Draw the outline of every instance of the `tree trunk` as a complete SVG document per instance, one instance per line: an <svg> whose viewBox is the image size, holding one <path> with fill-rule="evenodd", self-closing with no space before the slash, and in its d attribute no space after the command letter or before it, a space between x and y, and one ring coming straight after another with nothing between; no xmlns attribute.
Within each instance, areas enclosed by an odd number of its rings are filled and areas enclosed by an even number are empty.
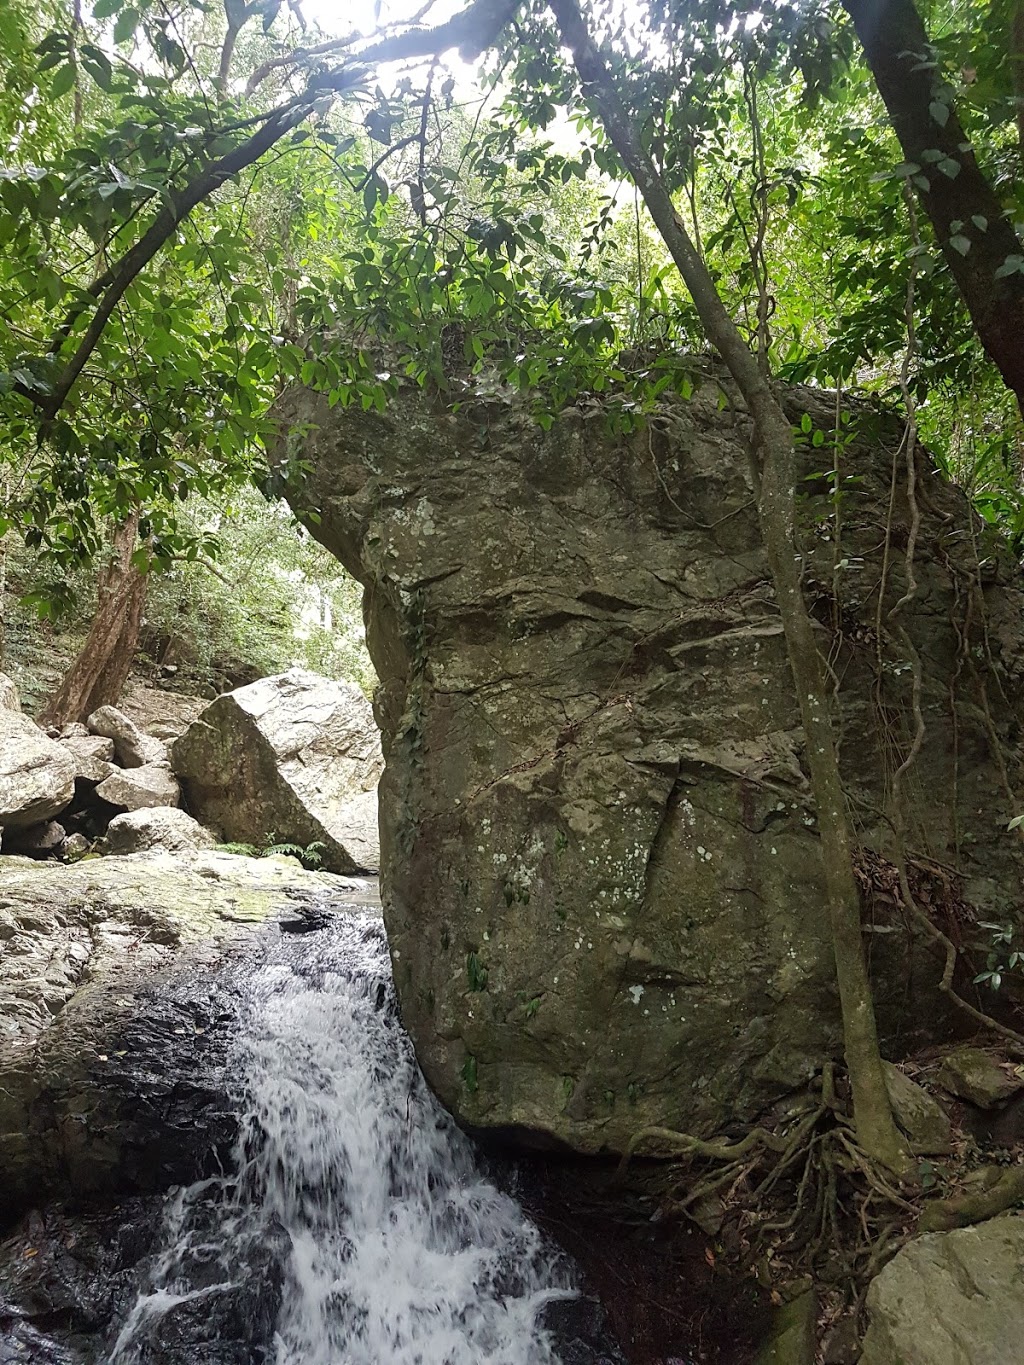
<svg viewBox="0 0 1024 1365"><path fill-rule="evenodd" d="M1021 161L1024 167L1024 0L1017 0L1011 19L1010 44L1010 57L1012 85L1016 102L1015 117L1018 136L1018 150Z"/></svg>
<svg viewBox="0 0 1024 1365"><path fill-rule="evenodd" d="M147 575L132 562L139 518L137 512L115 530L111 560L100 575L97 608L82 648L38 718L42 725L62 726L73 721L83 721L99 706L116 703L120 698L134 658L139 636L148 582Z"/></svg>
<svg viewBox="0 0 1024 1365"><path fill-rule="evenodd" d="M585 91L611 140L639 189L693 299L709 339L720 352L743 395L752 418L760 460L751 452L761 530L784 631L807 743L807 756L818 816L829 919L842 1012L846 1060L853 1091L855 1124L860 1144L871 1157L897 1172L905 1171L909 1160L893 1119L880 1058L872 996L861 941L860 898L852 870L852 846L821 662L800 584L800 568L794 540L794 446L792 429L756 359L726 310L703 259L696 250L655 167L638 140L603 59L587 29L576 0L549 0L565 44L571 51Z"/></svg>
<svg viewBox="0 0 1024 1365"><path fill-rule="evenodd" d="M914 183L982 345L1024 410L1024 276L1018 270L1000 279L996 274L1010 256L1024 256L1024 249L1011 220L977 162L940 72L931 63L930 39L913 0L841 0L851 18L906 160L921 168ZM966 252L956 249L968 243Z"/></svg>

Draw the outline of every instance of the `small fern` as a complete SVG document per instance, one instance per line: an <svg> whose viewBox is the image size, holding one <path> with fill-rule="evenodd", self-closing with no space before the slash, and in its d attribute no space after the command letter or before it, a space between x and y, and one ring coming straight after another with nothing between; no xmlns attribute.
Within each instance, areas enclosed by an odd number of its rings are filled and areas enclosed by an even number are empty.
<svg viewBox="0 0 1024 1365"><path fill-rule="evenodd" d="M282 855L296 858L308 870L315 870L323 863L323 854L326 850L326 845L321 841L313 841L305 846L292 842L284 841L267 845L260 852L260 856L267 857L277 855Z"/></svg>
<svg viewBox="0 0 1024 1365"><path fill-rule="evenodd" d="M326 845L321 841L313 841L305 846L289 841L275 842L276 836L272 834L269 842L261 846L240 842L229 842L217 844L217 850L239 856L258 857L268 857L279 855L294 857L308 870L317 870L322 864Z"/></svg>

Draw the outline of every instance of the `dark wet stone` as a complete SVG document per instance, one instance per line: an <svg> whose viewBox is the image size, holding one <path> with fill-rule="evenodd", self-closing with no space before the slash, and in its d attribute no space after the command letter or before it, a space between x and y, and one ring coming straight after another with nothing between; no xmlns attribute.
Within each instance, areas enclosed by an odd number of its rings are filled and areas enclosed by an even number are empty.
<svg viewBox="0 0 1024 1365"><path fill-rule="evenodd" d="M0 1362L37 1362L42 1365L100 1361L102 1345L112 1323L126 1313L137 1291L137 1266L152 1250L162 1223L163 1200L158 1197L126 1200L112 1210L74 1213L59 1205L27 1215L0 1247Z"/></svg>
<svg viewBox="0 0 1024 1365"><path fill-rule="evenodd" d="M604 1308L595 1297L582 1296L574 1299L557 1300L545 1305L540 1314L540 1322L551 1335L557 1356L562 1365L625 1365L625 1359L614 1340Z"/></svg>

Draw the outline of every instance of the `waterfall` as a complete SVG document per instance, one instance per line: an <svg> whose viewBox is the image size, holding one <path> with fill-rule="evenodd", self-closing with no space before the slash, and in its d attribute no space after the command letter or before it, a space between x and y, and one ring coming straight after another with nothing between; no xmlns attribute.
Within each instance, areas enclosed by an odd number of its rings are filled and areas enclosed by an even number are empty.
<svg viewBox="0 0 1024 1365"><path fill-rule="evenodd" d="M382 923L369 913L333 915L315 934L268 936L260 957L238 974L247 998L231 1068L242 1118L233 1171L173 1194L165 1212L164 1249L155 1259L109 1357L110 1365L145 1365L179 1359L165 1344L176 1335L175 1319L215 1320L214 1303L250 1277L245 1309L258 1338L260 1313L272 1316L265 1339L246 1359L293 1365L552 1365L557 1359L537 1316L545 1303L573 1295L571 1270L543 1239L513 1199L486 1177L471 1145L430 1093L398 1021ZM254 1249L259 1264L279 1267L262 1291L251 1283Z"/></svg>

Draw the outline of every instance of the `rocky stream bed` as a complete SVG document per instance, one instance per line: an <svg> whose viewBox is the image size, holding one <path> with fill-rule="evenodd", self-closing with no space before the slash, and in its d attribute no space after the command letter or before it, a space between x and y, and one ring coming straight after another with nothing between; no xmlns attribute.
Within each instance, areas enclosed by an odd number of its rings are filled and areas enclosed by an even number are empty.
<svg viewBox="0 0 1024 1365"><path fill-rule="evenodd" d="M65 867L1 859L0 933L6 946L0 996L5 1027L0 1074L0 1157L8 1174L2 1214L13 1227L0 1248L0 1361L76 1365L245 1365L265 1360L307 1365L501 1361L521 1365L560 1361L612 1365L622 1359L570 1259L528 1219L512 1196L515 1168L484 1163L427 1090L397 1017L375 884L302 871L293 861L201 852L190 857L142 854Z"/></svg>

